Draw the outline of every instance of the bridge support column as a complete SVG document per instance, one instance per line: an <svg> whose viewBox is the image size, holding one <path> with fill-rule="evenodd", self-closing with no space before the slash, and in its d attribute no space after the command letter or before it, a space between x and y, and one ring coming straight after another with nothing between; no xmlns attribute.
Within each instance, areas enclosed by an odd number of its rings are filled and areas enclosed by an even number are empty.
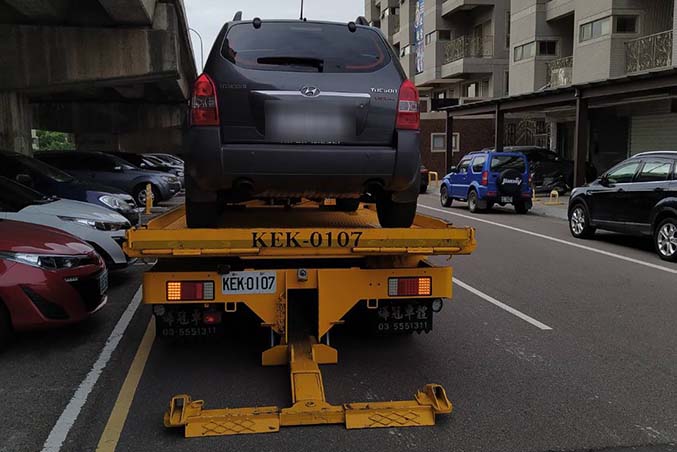
<svg viewBox="0 0 677 452"><path fill-rule="evenodd" d="M32 138L31 134L32 124L32 118L31 109L27 96L13 92L0 92L0 149L10 151L14 151L29 155L32 155Z"/></svg>

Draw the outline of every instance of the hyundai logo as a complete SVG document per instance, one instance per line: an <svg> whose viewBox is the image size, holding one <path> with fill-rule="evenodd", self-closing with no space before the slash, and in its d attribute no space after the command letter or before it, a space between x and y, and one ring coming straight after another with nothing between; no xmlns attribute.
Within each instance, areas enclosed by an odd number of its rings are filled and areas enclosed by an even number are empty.
<svg viewBox="0 0 677 452"><path fill-rule="evenodd" d="M316 87L312 86L303 86L300 91L304 96L311 97L315 97L319 96L320 92L320 89Z"/></svg>

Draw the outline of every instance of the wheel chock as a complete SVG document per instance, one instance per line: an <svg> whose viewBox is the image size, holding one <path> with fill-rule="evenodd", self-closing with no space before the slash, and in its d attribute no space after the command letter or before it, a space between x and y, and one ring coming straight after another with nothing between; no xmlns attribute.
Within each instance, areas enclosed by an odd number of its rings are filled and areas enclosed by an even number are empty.
<svg viewBox="0 0 677 452"><path fill-rule="evenodd" d="M394 427L431 426L435 424L435 416L452 412L452 406L443 387L437 384L429 384L418 391L413 400L401 401L356 403L333 405L326 401L322 377L318 363L337 363L336 349L318 343L312 336L286 345L277 346L263 354L263 365L289 364L292 401L292 407L281 409L275 406L247 408L203 409L204 402L184 394L173 397L170 402L170 406L164 417L164 426L169 427L184 427L185 437L195 437L278 432L281 426L343 424L348 429ZM286 356L282 358L281 347L286 348Z"/></svg>

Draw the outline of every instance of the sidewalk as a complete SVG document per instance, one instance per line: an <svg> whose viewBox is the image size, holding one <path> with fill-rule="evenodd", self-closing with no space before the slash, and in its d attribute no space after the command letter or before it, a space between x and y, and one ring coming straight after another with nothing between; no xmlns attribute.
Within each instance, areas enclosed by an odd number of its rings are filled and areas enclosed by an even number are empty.
<svg viewBox="0 0 677 452"><path fill-rule="evenodd" d="M564 195L559 198L559 205L545 205L549 201L549 197L537 197L530 212L532 214L552 217L565 220L568 220L568 210L569 196Z"/></svg>

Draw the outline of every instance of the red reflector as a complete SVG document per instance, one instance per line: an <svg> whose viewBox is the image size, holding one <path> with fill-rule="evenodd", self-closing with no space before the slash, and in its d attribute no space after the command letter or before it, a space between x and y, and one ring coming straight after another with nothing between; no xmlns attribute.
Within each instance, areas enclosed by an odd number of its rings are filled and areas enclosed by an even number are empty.
<svg viewBox="0 0 677 452"><path fill-rule="evenodd" d="M488 171L483 171L481 177L481 185L486 186L488 185L488 181L489 175Z"/></svg>
<svg viewBox="0 0 677 452"><path fill-rule="evenodd" d="M431 295L431 277L406 277L404 278L389 278L388 285L388 292L389 296L427 296Z"/></svg>
<svg viewBox="0 0 677 452"><path fill-rule="evenodd" d="M400 88L398 100L398 109L396 119L396 129L416 130L420 129L419 95L417 89L413 83L407 79L402 84Z"/></svg>
<svg viewBox="0 0 677 452"><path fill-rule="evenodd" d="M167 283L167 301L189 301L210 300L214 300L214 283L211 281L171 281Z"/></svg>
<svg viewBox="0 0 677 452"><path fill-rule="evenodd" d="M217 102L215 85L209 76L202 73L194 83L192 100L191 101L191 126L212 126L219 125L219 115Z"/></svg>
<svg viewBox="0 0 677 452"><path fill-rule="evenodd" d="M217 312L214 312L210 313L205 313L203 316L203 323L207 325L210 325L217 324L221 322L221 313Z"/></svg>

